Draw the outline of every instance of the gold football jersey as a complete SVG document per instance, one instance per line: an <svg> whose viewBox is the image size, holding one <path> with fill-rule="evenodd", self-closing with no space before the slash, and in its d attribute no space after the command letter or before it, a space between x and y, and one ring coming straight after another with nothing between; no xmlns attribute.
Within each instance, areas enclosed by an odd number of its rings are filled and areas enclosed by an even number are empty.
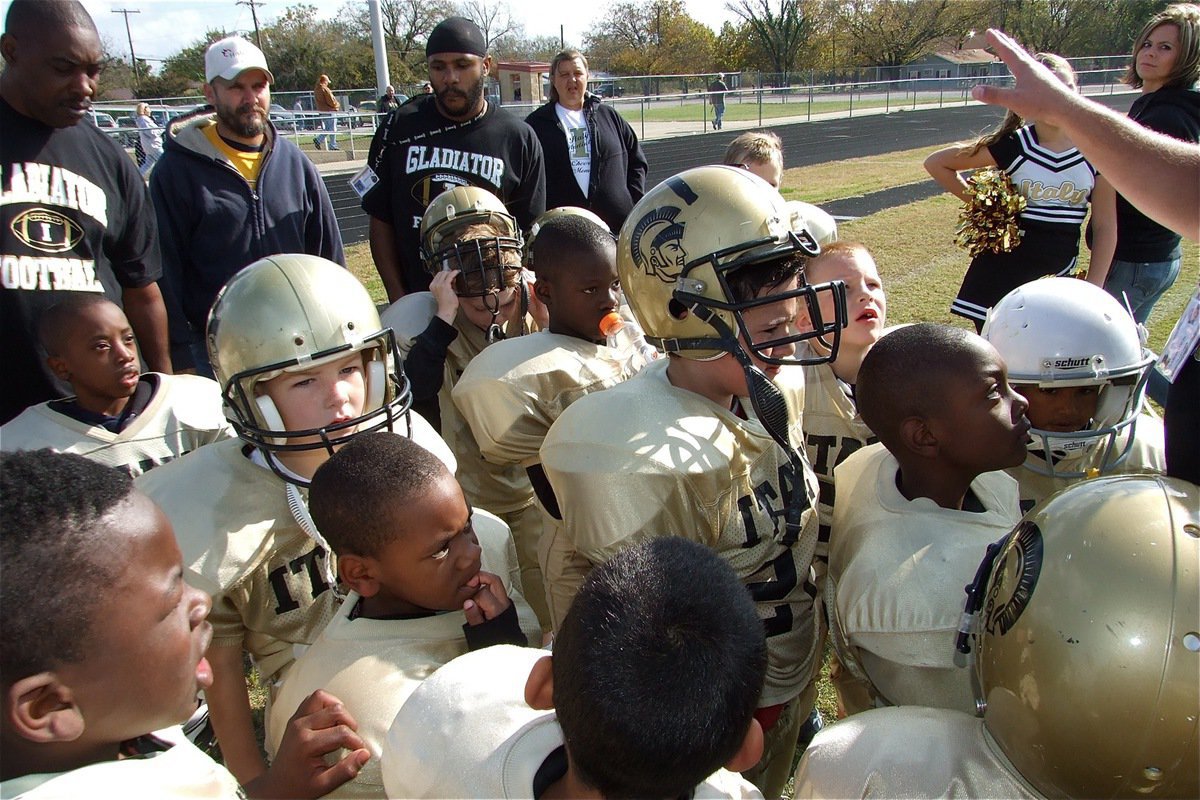
<svg viewBox="0 0 1200 800"><path fill-rule="evenodd" d="M31 406L0 429L0 450L10 451L46 448L81 455L110 467L120 469L135 477L209 443L233 437L233 431L223 414L219 385L213 380L193 375L157 375L158 387L145 409L118 433L82 422L52 409L47 402Z"/></svg>
<svg viewBox="0 0 1200 800"><path fill-rule="evenodd" d="M674 387L666 377L668 359L661 359L623 383L577 400L554 423L541 450L542 463L563 512L565 535L578 553L592 564L602 563L622 547L650 536L682 536L712 547L747 585L757 603L768 638L768 670L761 705L770 706L795 698L807 685L815 655L816 631L810 568L817 537L816 482L810 467L801 458L802 474L797 475L789 458L754 416L747 399L741 401L749 420L690 391ZM804 509L801 530L789 535L784 524L784 512L795 492ZM788 401L792 442L799 443L800 393L783 392Z"/></svg>
<svg viewBox="0 0 1200 800"><path fill-rule="evenodd" d="M829 363L804 367L805 381L804 409L802 427L806 453L816 475L820 489L818 509L819 517L819 534L816 557L819 562L827 562L830 530L835 496L834 468L863 446L876 442L877 438L862 420L845 384L838 379Z"/></svg>
<svg viewBox="0 0 1200 800"><path fill-rule="evenodd" d="M295 660L294 644L310 644L332 614L338 603L324 575L333 557L304 532L288 507L286 483L270 469L251 462L249 445L237 439L212 444L138 478L136 487L156 502L171 520L183 557L188 582L213 595L212 621L215 643L224 646L245 645L265 679L270 680ZM413 412L411 438L453 467L453 459L430 425ZM401 422L396 431L408 432Z"/></svg>

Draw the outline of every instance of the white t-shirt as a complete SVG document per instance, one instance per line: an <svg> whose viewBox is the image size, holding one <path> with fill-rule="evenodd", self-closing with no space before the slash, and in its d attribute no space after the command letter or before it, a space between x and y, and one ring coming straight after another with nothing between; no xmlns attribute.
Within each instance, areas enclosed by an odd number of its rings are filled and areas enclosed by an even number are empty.
<svg viewBox="0 0 1200 800"><path fill-rule="evenodd" d="M584 196L588 196L590 180L591 150L591 137L586 122L583 110L572 110L556 103L555 109L566 137L568 153L573 172Z"/></svg>

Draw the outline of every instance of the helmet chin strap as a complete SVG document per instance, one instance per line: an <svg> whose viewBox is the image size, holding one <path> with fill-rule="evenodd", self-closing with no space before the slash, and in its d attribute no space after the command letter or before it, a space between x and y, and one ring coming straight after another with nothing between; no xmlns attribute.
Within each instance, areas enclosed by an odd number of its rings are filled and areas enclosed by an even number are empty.
<svg viewBox="0 0 1200 800"><path fill-rule="evenodd" d="M506 338L501 327L497 322L499 314L500 306L497 294L489 293L483 296L485 306L491 314L491 322L486 331L486 342L489 344Z"/></svg>
<svg viewBox="0 0 1200 800"><path fill-rule="evenodd" d="M751 404L756 416L768 434L786 452L794 472L794 485L785 510L785 541L790 543L798 540L801 532L803 512L811 505L803 494L805 487L803 461L789 439L790 419L786 401L779 387L758 368L737 340L737 336L722 319L705 306L697 304L691 307L692 311L716 330L721 338L717 347L731 354L742 367Z"/></svg>

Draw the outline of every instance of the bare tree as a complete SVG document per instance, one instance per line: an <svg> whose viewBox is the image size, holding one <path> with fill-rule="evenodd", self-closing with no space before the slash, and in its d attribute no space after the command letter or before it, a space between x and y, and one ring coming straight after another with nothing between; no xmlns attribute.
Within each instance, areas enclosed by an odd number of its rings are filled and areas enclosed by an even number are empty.
<svg viewBox="0 0 1200 800"><path fill-rule="evenodd" d="M896 66L911 62L923 55L936 43L947 38L961 39L969 15L976 11L975 4L954 2L947 0L851 0L843 10L845 28L851 38L850 50L862 65Z"/></svg>
<svg viewBox="0 0 1200 800"><path fill-rule="evenodd" d="M458 7L459 13L477 24L483 33L489 54L497 44L508 38L521 38L524 34L523 25L515 19L507 2L488 2L484 0L461 0Z"/></svg>
<svg viewBox="0 0 1200 800"><path fill-rule="evenodd" d="M783 74L785 80L796 67L803 48L816 29L816 21L807 4L800 0L738 0L727 4L727 8L739 16L748 27L763 54L769 59L772 71Z"/></svg>

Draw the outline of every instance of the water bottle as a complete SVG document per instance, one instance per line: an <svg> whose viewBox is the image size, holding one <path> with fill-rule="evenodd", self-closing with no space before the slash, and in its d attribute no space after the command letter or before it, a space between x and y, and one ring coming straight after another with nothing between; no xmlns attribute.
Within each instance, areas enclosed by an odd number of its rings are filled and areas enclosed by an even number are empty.
<svg viewBox="0 0 1200 800"><path fill-rule="evenodd" d="M647 342L639 326L632 316L628 319L615 310L604 316L600 323L600 331L606 338L608 346L618 351L623 359L629 366L632 372L637 372L650 362L660 357L659 351Z"/></svg>

